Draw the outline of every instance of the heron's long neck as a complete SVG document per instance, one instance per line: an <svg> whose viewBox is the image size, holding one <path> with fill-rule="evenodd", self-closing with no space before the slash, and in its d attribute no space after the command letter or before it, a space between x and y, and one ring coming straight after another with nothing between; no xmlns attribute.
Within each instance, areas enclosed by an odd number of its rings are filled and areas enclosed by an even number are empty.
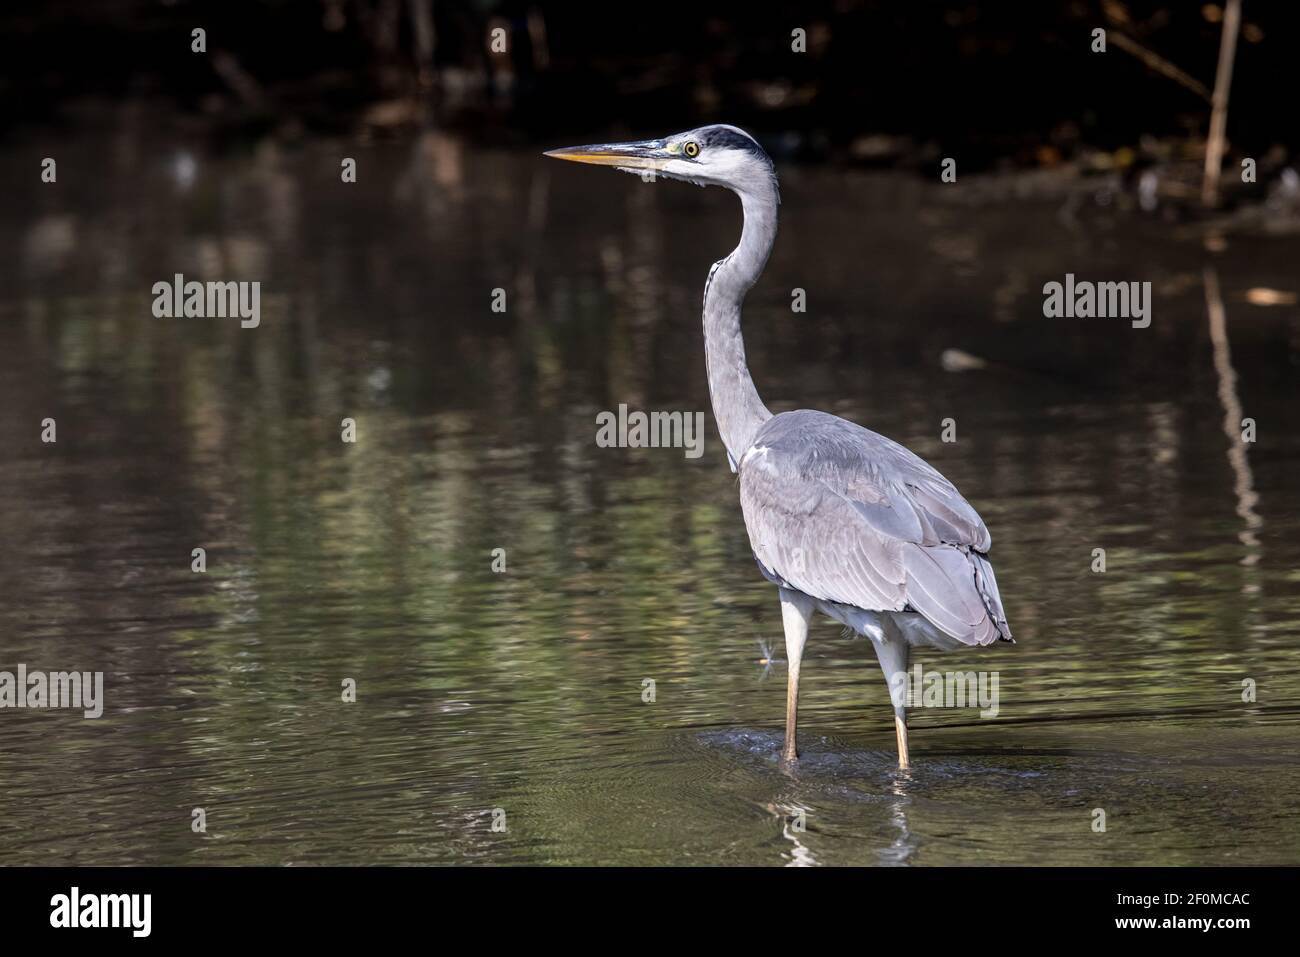
<svg viewBox="0 0 1300 957"><path fill-rule="evenodd" d="M714 266L705 289L703 320L707 371L712 405L719 432L735 467L751 444L758 428L772 416L759 397L748 370L740 322L741 305L748 290L753 286L765 265L774 242L777 225L777 202L775 190L755 194L741 193L744 222L740 243L728 257Z"/></svg>

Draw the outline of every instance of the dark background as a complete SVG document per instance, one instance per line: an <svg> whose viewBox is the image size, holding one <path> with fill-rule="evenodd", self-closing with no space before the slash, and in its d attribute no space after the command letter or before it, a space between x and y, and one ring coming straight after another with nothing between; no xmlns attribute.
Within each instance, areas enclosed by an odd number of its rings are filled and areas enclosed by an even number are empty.
<svg viewBox="0 0 1300 957"><path fill-rule="evenodd" d="M908 2L718 3L408 2L404 0L265 0L261 2L147 2L143 0L49 0L1 7L0 127L112 125L123 104L149 102L150 122L195 125L219 138L321 131L398 135L433 126L461 131L484 141L519 145L609 129L660 132L720 120L748 126L784 158L829 158L868 165L914 165L959 149L966 170L1009 160L1021 165L1050 165L1076 157L1082 148L1150 150L1150 138L1196 141L1204 136L1210 111L1203 97L1152 70L1112 42L1104 55L1090 52L1092 28L1122 33L1212 88L1219 45L1221 6L1188 2ZM1276 146L1294 152L1300 132L1287 98L1300 88L1300 63L1291 40L1300 24L1300 4L1251 2L1245 4L1227 129L1234 153L1260 156ZM509 53L492 55L486 40L495 26L508 31ZM207 29L208 54L190 52L190 29ZM791 53L791 30L807 30L807 53Z"/></svg>

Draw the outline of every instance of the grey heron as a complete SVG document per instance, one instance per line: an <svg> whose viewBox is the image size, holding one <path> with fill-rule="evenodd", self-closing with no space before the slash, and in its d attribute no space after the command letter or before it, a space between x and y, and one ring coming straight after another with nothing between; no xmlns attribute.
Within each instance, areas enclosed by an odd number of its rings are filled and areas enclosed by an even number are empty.
<svg viewBox="0 0 1300 957"><path fill-rule="evenodd" d="M906 702L903 687L914 646L944 651L1013 640L988 556L991 535L974 509L938 471L900 444L837 416L807 409L772 415L758 395L747 366L741 327L741 305L769 258L777 230L778 182L773 162L753 137L732 125L709 125L659 139L580 146L548 151L550 158L610 166L651 179L664 178L729 188L740 198L744 224L736 250L712 266L704 289L703 318L706 369L713 412L732 470L739 475L740 501L749 539L760 572L778 588L787 650L787 709L783 759L797 759L796 723L801 662L812 615L817 610L870 640L891 692L900 769L909 767Z"/></svg>

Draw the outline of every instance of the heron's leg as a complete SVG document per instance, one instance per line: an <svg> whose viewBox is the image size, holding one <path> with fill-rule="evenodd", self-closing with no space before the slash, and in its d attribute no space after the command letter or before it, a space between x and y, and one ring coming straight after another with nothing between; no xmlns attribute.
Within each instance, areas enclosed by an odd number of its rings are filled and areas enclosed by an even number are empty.
<svg viewBox="0 0 1300 957"><path fill-rule="evenodd" d="M910 646L900 632L896 628L885 630L882 638L873 638L872 643L890 691L895 717L896 737L900 769L909 769L910 763L907 729L906 694L907 673L910 657Z"/></svg>
<svg viewBox="0 0 1300 957"><path fill-rule="evenodd" d="M780 594L785 635L788 669L786 723L783 758L791 761L797 758L796 725L798 694L801 661L813 608L813 602L807 595L781 587Z"/></svg>
<svg viewBox="0 0 1300 957"><path fill-rule="evenodd" d="M902 714L896 713L895 718L897 746L899 758L899 769L904 770L910 769L910 762L905 709L902 709Z"/></svg>

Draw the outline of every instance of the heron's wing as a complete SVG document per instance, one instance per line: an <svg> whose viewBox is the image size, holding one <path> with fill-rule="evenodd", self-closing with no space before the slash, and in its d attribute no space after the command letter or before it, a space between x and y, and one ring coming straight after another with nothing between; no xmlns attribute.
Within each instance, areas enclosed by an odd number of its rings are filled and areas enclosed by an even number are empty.
<svg viewBox="0 0 1300 957"><path fill-rule="evenodd" d="M945 633L965 643L983 644L1009 634L991 567L981 554L991 545L988 531L975 511L940 473L894 442L829 414L800 411L776 416L762 427L740 462L741 501L752 546L759 563L778 579L814 597L875 611L917 610Z"/></svg>

